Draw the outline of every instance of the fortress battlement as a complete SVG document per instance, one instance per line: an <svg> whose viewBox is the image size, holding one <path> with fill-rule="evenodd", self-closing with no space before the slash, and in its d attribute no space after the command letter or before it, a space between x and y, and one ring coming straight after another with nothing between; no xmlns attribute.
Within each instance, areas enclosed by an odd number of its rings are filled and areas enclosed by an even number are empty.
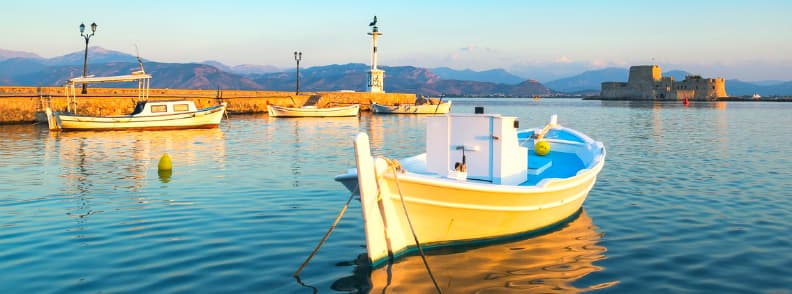
<svg viewBox="0 0 792 294"><path fill-rule="evenodd" d="M600 96L603 98L615 98L645 100L699 100L703 101L710 100L715 100L721 97L728 97L725 88L725 78L703 78L697 75L690 75L681 81L677 81L672 77L663 77L660 66L656 65L641 65L630 67L628 82L602 82Z"/></svg>

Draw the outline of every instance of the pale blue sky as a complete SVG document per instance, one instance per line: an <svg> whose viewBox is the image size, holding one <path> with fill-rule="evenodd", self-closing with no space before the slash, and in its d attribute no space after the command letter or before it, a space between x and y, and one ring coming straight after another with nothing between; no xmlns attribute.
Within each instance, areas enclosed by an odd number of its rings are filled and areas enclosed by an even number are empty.
<svg viewBox="0 0 792 294"><path fill-rule="evenodd" d="M370 40L368 22L377 14L382 35L379 44L380 64L480 69L502 68L528 78L548 79L548 75L564 76L588 69L656 63L665 70L683 69L707 76L720 76L745 80L792 80L792 1L770 0L740 1L526 1L412 1L231 1L41 1L31 0L4 3L0 26L5 27L0 49L34 52L44 57L53 57L81 50L85 44L78 31L79 24L95 22L100 26L90 45L134 54L136 44L144 58L164 62L196 62L216 60L229 65L258 64L288 68L294 66L292 51L303 51L302 66L369 62Z"/></svg>

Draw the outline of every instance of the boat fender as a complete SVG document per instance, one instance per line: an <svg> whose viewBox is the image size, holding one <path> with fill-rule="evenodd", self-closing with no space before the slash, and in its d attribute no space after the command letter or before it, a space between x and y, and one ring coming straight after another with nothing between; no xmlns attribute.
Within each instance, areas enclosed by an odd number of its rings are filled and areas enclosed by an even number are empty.
<svg viewBox="0 0 792 294"><path fill-rule="evenodd" d="M551 148L549 143L545 140L540 140L534 144L534 152L538 155L543 156L547 155L550 151Z"/></svg>

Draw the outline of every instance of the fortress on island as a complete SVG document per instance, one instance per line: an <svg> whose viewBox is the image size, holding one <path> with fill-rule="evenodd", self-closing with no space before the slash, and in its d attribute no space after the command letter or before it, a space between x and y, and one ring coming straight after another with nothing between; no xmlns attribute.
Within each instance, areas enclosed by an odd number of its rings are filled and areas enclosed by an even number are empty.
<svg viewBox="0 0 792 294"><path fill-rule="evenodd" d="M697 75L687 75L683 81L675 81L674 77L668 76L663 78L660 66L656 65L642 65L630 67L628 82L602 82L600 98L607 99L661 100L687 100L709 101L728 96L726 92L724 78L703 78Z"/></svg>

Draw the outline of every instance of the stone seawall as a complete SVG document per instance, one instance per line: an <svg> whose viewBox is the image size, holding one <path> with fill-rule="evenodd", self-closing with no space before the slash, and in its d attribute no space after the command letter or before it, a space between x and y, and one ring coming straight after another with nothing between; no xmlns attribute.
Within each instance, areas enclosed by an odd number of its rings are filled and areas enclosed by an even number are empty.
<svg viewBox="0 0 792 294"><path fill-rule="evenodd" d="M416 100L416 94L400 93L336 92L304 92L297 95L293 92L241 90L158 89L151 89L149 100L193 100L198 108L204 108L224 102L228 103L228 113L257 113L266 112L267 105L293 106L312 105L319 107L327 107L356 104L360 104L363 111L369 110L372 102L388 105L412 103ZM43 111L48 104L54 111L62 111L67 109L67 101L64 87L35 87L1 86L0 91L0 124L33 122L41 119ZM137 99L137 88L89 88L86 95L79 94L81 89L77 89L77 109L79 114L96 116L113 115L122 115L131 113Z"/></svg>

